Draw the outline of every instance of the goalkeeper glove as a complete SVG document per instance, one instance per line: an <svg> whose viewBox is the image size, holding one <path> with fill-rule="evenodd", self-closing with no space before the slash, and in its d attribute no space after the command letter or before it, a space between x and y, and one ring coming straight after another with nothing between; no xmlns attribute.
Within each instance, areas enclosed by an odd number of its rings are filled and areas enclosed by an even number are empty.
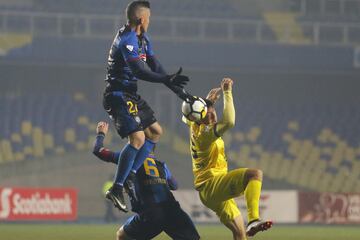
<svg viewBox="0 0 360 240"><path fill-rule="evenodd" d="M169 77L165 83L167 85L177 86L181 88L183 88L189 81L189 77L184 75L181 75L182 69L182 67L180 67L178 71L175 74L169 75Z"/></svg>

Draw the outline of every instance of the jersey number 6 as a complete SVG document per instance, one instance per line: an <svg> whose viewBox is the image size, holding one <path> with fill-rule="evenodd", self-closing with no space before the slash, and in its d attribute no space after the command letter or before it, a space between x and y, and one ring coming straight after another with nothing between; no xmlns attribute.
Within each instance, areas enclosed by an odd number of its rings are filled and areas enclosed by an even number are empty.
<svg viewBox="0 0 360 240"><path fill-rule="evenodd" d="M157 177L159 177L159 172L156 165L155 160L151 158L146 158L145 162L144 160L144 165L145 173L150 176Z"/></svg>

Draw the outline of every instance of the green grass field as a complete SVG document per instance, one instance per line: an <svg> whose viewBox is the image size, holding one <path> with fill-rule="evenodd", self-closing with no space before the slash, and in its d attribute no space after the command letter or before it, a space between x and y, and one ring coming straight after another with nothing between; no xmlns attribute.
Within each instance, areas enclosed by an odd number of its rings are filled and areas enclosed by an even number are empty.
<svg viewBox="0 0 360 240"><path fill-rule="evenodd" d="M28 224L24 225L12 224L0 224L0 240L17 240L21 239L32 240L96 240L115 239L115 232L119 226L116 225L89 225L73 224L59 225L53 224L49 225L37 224ZM257 240L315 240L360 240L360 227L321 226L275 226L267 232L260 233L252 239ZM220 225L199 225L198 229L203 240L219 240L232 239L229 231L224 227ZM165 235L161 235L155 239L161 240L170 239Z"/></svg>

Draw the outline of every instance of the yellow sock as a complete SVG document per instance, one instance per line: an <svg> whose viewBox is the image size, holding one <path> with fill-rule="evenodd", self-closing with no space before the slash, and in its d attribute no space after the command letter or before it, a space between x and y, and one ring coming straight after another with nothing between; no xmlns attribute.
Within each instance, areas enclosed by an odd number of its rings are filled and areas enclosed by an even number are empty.
<svg viewBox="0 0 360 240"><path fill-rule="evenodd" d="M258 180L250 180L248 183L244 193L247 207L248 221L249 222L253 221L254 220L259 219L259 203L261 191L262 182Z"/></svg>

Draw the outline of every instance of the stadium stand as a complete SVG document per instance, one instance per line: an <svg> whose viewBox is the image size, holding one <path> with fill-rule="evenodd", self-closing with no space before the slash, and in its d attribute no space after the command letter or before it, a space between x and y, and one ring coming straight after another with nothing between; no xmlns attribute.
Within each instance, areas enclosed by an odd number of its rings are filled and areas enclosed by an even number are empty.
<svg viewBox="0 0 360 240"><path fill-rule="evenodd" d="M234 166L258 167L264 170L265 176L270 179L284 181L299 187L306 189L338 192L355 191L358 187L360 160L360 150L358 138L360 115L355 104L325 106L321 104L316 105L300 104L295 106L288 104L265 105L260 102L243 103L241 109L237 114L237 118L242 120L240 125L226 137L228 143L229 161ZM89 151L92 146L96 121L104 113L95 111L86 99L85 93L77 92L70 94L32 95L10 96L1 96L1 140L0 163L5 164L20 161L25 161L73 152ZM188 148L186 131L181 131L183 135L174 131L170 133L172 137L167 146L178 154L187 155ZM109 136L107 144L111 142L113 137Z"/></svg>
<svg viewBox="0 0 360 240"><path fill-rule="evenodd" d="M11 10L34 11L52 13L70 13L93 14L93 13L100 14L124 14L118 9L125 9L125 8L129 1L103 0L80 0L76 1L66 0L32 0L26 4L14 3L11 1L6 1L0 6L4 6L4 10ZM152 2L152 9L154 14L164 16L198 17L208 17L231 18L237 17L238 13L233 6L238 1L230 0L223 1L209 0L194 1L188 0L181 1L173 0L157 0L156 2Z"/></svg>
<svg viewBox="0 0 360 240"><path fill-rule="evenodd" d="M153 12L151 32L161 39L184 39L188 40L246 42L292 44L354 45L360 43L360 28L358 24L360 16L359 1L355 0L317 0L313 1L301 0L266 1L257 0L255 4L248 0L238 1L232 0L220 1L197 1L157 0L152 7ZM107 38L113 35L124 18L124 13L118 9L124 9L128 1L103 0L102 1L88 0L71 1L65 0L56 1L52 0L34 0L24 5L24 9L21 8L21 0L17 4L6 1L0 6L4 6L0 12L1 30L10 33L26 33L36 36L51 36L64 37Z"/></svg>

